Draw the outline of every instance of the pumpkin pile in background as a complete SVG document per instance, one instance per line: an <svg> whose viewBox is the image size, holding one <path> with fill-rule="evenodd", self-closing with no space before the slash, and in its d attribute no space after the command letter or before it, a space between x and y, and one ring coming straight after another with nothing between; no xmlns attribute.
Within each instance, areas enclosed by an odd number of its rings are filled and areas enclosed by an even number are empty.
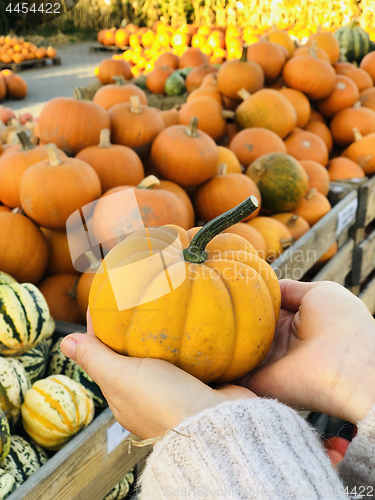
<svg viewBox="0 0 375 500"><path fill-rule="evenodd" d="M145 27L138 27L133 24L117 29L113 28L100 30L97 37L98 42L106 46L114 45L125 49L123 54L114 55L112 59L126 61L133 76L137 77L143 73L147 74L155 69L157 60L162 53L171 52L180 58L189 47L200 49L210 64L221 64L225 61L240 58L243 44L253 44L259 41L267 40L272 43L282 43L292 56L294 45L300 45L315 39L328 48L329 40L325 34L321 34L322 30L321 26L311 26L307 27L302 25L288 26L279 29L275 26L249 27L244 28L232 25L225 26L189 25L173 27L158 21L153 25L152 29ZM364 30L359 24L359 19L355 18L348 24L337 29L333 28L325 33L333 34L339 42L342 60L360 63L361 59L370 51L375 49L375 32L371 26Z"/></svg>
<svg viewBox="0 0 375 500"><path fill-rule="evenodd" d="M5 99L22 99L26 97L28 91L28 87L26 82L23 78L18 75L14 74L11 70L7 69L0 70L0 101L3 101Z"/></svg>
<svg viewBox="0 0 375 500"><path fill-rule="evenodd" d="M0 62L8 64L11 63L20 63L26 60L52 58L56 56L56 50L50 46L47 48L42 46L38 47L33 43L26 41L22 38L11 35L0 37Z"/></svg>

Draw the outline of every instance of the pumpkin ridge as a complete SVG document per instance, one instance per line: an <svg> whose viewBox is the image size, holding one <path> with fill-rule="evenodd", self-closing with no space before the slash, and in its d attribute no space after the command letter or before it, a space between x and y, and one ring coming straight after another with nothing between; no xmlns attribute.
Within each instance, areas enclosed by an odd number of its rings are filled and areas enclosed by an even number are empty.
<svg viewBox="0 0 375 500"><path fill-rule="evenodd" d="M36 437L38 438L40 443L44 443L44 447L48 444L48 440L44 435L39 433L34 430L31 431L31 430L28 424L24 421L23 420L23 425L24 429L29 436L31 434ZM67 442L71 439L70 436L68 436L65 438L59 442L64 444ZM39 446L43 446L42 444Z"/></svg>
<svg viewBox="0 0 375 500"><path fill-rule="evenodd" d="M6 301L2 301L2 296L6 298L9 298L9 294L6 293L6 289L4 290L2 295L1 290L0 288L0 313L2 317L2 319L5 323L10 329L12 334L11 338L15 338L16 339L18 343L22 344L24 340L19 334L16 327L14 323L14 319L12 317L7 311L6 305ZM19 320L20 318L21 323L25 323L24 322L20 316Z"/></svg>
<svg viewBox="0 0 375 500"><path fill-rule="evenodd" d="M28 338L22 340L21 345L23 344L23 341L30 341L31 326L25 306L23 302L22 298L19 293L17 293L17 288L19 288L18 292L21 291L22 291L22 287L20 287L18 283L14 284L9 285L10 287L13 291L18 300L22 310L24 314L25 324L26 328L24 332L28 334L27 336ZM35 297L33 297L34 299L34 303L35 301ZM39 318L40 314L38 314Z"/></svg>
<svg viewBox="0 0 375 500"><path fill-rule="evenodd" d="M66 434L66 432L51 422L45 417L37 412L33 409L28 406L27 403L23 403L23 407L29 414L32 418L44 425L47 429L52 430L53 430L62 434ZM38 389L37 391L40 395L45 396ZM25 421L23 421L23 426L27 425ZM36 390L35 386L33 389Z"/></svg>
<svg viewBox="0 0 375 500"><path fill-rule="evenodd" d="M63 409L59 402L52 399L46 392L39 388L34 386L33 389L43 397L49 404L52 409L56 411L61 413L62 421L68 428L71 432L75 429L74 428L70 422ZM35 412L35 413L35 417L38 421L39 417L45 418L40 415L37 418L37 412ZM28 405L25 405L28 410L32 412L34 412ZM56 425L51 423L52 427ZM47 422L49 422L48 419ZM55 408L54 406L55 403ZM62 432L64 431L59 431Z"/></svg>
<svg viewBox="0 0 375 500"><path fill-rule="evenodd" d="M78 426L80 421L79 418L79 407L76 395L75 394L70 388L61 382L61 381L54 378L51 378L51 380L60 385L69 393L72 399L76 412L76 421ZM73 430L73 426L72 425L71 430Z"/></svg>

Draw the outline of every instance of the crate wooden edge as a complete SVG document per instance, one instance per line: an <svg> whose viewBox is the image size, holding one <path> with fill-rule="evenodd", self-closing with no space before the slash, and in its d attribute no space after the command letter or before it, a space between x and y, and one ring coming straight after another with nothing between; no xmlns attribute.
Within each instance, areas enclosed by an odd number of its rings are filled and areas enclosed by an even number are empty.
<svg viewBox="0 0 375 500"><path fill-rule="evenodd" d="M112 425L116 422L111 411L108 407L85 429L76 436L51 458L13 493L9 496L8 500L48 500L74 500L83 497L79 496L88 488L95 489L98 496L93 496L90 491L90 500L101 500L125 475L131 469L149 452L150 447L138 448L132 447L131 453L128 455L128 443L124 441L103 460L103 465L97 464L94 477L99 483L95 486L91 485L89 481L80 488L80 483L84 483L81 478L87 475L86 467L90 466L90 458L86 451L87 445L95 446L95 438L106 431ZM114 464L121 460L127 465L115 471ZM65 493L56 487L56 480L68 489ZM108 461L112 454L117 457ZM47 497L46 490L51 492ZM130 434L132 438L137 439L137 437ZM91 476L93 471L91 467Z"/></svg>
<svg viewBox="0 0 375 500"><path fill-rule="evenodd" d="M355 246L355 243L353 239L349 238L339 250L336 255L331 258L317 273L311 280L312 282L323 281L332 281L345 286L347 278L352 269L353 265L353 254Z"/></svg>
<svg viewBox="0 0 375 500"><path fill-rule="evenodd" d="M355 249L354 254L353 261L352 286L358 286L372 273L375 268L375 230L369 234L367 238L362 241Z"/></svg>
<svg viewBox="0 0 375 500"><path fill-rule="evenodd" d="M371 178L366 180L366 182L362 184L359 190L359 203L357 220L357 224L360 229L366 226L375 219L375 177Z"/></svg>
<svg viewBox="0 0 375 500"><path fill-rule="evenodd" d="M341 234L347 232L349 227L344 228L338 235L336 231L339 214L347 206L353 201L358 198L358 194L357 190L353 189L327 213L327 214L295 243L282 254L271 266L279 279L284 278L301 279L304 274L311 269L318 259L328 250ZM309 260L309 252L314 252L315 259ZM293 273L297 268L300 272L301 276L295 276ZM297 261L297 251L302 259ZM350 225L354 225L355 221Z"/></svg>
<svg viewBox="0 0 375 500"><path fill-rule="evenodd" d="M9 69L14 72L20 72L24 70L31 69L38 69L43 68L49 66L57 66L61 65L61 57L55 56L51 58L45 57L41 59L35 59L23 61L19 63L12 62L10 63L0 63L0 70Z"/></svg>
<svg viewBox="0 0 375 500"><path fill-rule="evenodd" d="M359 295L359 297L364 303L368 308L371 314L374 315L375 313L375 276L366 286L361 292Z"/></svg>

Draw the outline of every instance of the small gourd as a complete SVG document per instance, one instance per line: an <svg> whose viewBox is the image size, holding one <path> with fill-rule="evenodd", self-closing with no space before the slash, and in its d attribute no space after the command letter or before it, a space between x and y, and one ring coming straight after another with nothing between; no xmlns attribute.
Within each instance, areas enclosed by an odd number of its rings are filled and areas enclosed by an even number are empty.
<svg viewBox="0 0 375 500"><path fill-rule="evenodd" d="M26 373L21 363L15 359L0 357L0 407L8 420L11 430L20 418L20 409L26 393L30 387L30 383L26 375Z"/></svg>

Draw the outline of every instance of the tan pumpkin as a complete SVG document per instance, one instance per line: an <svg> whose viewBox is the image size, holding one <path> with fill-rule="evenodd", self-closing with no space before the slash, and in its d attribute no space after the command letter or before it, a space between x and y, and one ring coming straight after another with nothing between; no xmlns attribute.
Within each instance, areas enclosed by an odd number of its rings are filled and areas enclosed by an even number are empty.
<svg viewBox="0 0 375 500"><path fill-rule="evenodd" d="M195 117L191 119L188 127L181 125L171 126L162 131L154 141L151 150L151 157L153 164L157 170L163 177L176 183L182 186L195 186L203 183L216 173L218 158L217 146L211 137L202 131L198 129L198 119Z"/></svg>
<svg viewBox="0 0 375 500"><path fill-rule="evenodd" d="M227 167L227 173L244 173L241 166L236 156L231 150L226 147L222 146L218 146L219 159L217 166L217 173L219 170L220 165L225 164Z"/></svg>
<svg viewBox="0 0 375 500"><path fill-rule="evenodd" d="M164 94L165 83L168 78L174 71L171 67L167 66L159 66L154 68L154 70L149 73L146 78L146 85L149 91L155 94Z"/></svg>
<svg viewBox="0 0 375 500"><path fill-rule="evenodd" d="M130 96L136 95L139 97L141 104L147 105L147 97L143 90L136 85L127 82L121 77L113 77L113 79L117 83L106 85L97 90L92 101L98 104L106 110L117 104L125 102L130 102Z"/></svg>
<svg viewBox="0 0 375 500"><path fill-rule="evenodd" d="M253 127L255 128L244 129L236 134L230 143L229 148L236 156L241 164L246 167L261 156L271 153L287 153L287 149L283 140L274 132L268 129Z"/></svg>
<svg viewBox="0 0 375 500"><path fill-rule="evenodd" d="M113 106L109 111L109 115L111 123L112 141L116 144L120 144L132 148L141 158L145 157L149 154L152 143L156 137L164 128L164 123L159 113L147 106L141 104L138 96L130 96L130 103L123 103Z"/></svg>
<svg viewBox="0 0 375 500"><path fill-rule="evenodd" d="M332 153L331 152L333 148L333 138L330 130L326 124L320 121L312 121L314 122L310 122L305 126L305 130L317 135L318 136L324 141L327 147L329 153Z"/></svg>
<svg viewBox="0 0 375 500"><path fill-rule="evenodd" d="M306 172L308 176L308 190L315 188L319 192L325 196L328 194L330 186L330 177L328 172L326 168L319 163L315 161L309 160L301 160L300 162Z"/></svg>
<svg viewBox="0 0 375 500"><path fill-rule="evenodd" d="M127 80L131 80L133 77L129 64L123 59L106 58L99 63L97 76L100 82L104 85L113 83L113 77L119 76L123 76Z"/></svg>
<svg viewBox="0 0 375 500"><path fill-rule="evenodd" d="M328 200L324 195L320 193L315 189L310 189L305 195L305 196L297 207L297 208L292 212L302 217L312 226L314 225L321 219L331 210L331 206Z"/></svg>
<svg viewBox="0 0 375 500"><path fill-rule="evenodd" d="M344 75L337 75L336 80L335 87L332 93L327 97L317 103L317 108L322 115L327 118L331 118L338 112L346 108L348 108L358 101L359 97L359 91L357 86L353 80Z"/></svg>
<svg viewBox="0 0 375 500"><path fill-rule="evenodd" d="M271 217L276 220L277 220L286 226L291 234L295 242L306 233L310 230L310 226L306 220L299 216L295 214L286 212L288 213L284 213L274 214Z"/></svg>
<svg viewBox="0 0 375 500"><path fill-rule="evenodd" d="M330 160L328 166L328 173L331 181L337 181L347 179L358 178L362 178L366 176L362 168L355 162L348 158L342 157L337 157Z"/></svg>
<svg viewBox="0 0 375 500"><path fill-rule="evenodd" d="M101 194L101 187L99 178L94 169L85 162L75 159L61 157L55 145L51 144L47 146L49 158L30 167L23 175L20 186L20 197L21 205L26 214L41 226L51 229L64 229L67 219L71 214L87 204L99 198Z"/></svg>
<svg viewBox="0 0 375 500"><path fill-rule="evenodd" d="M52 317L57 320L77 324L83 324L83 319L77 303L76 292L79 278L75 275L65 274L58 274L45 279L37 286L45 298L49 308Z"/></svg>
<svg viewBox="0 0 375 500"><path fill-rule="evenodd" d="M359 164L361 168L362 168L366 175L370 175L375 173L375 133L373 133L363 136L357 128L353 128L352 132L356 140L342 153L342 156L346 157Z"/></svg>
<svg viewBox="0 0 375 500"><path fill-rule="evenodd" d="M142 162L136 153L128 147L121 145L113 145L110 141L110 133L109 129L103 129L101 132L99 145L85 148L79 152L76 158L89 164L96 172L100 180L103 193L116 186L127 185L138 185L144 177L144 172Z"/></svg>
<svg viewBox="0 0 375 500"><path fill-rule="evenodd" d="M364 136L375 132L375 111L368 108L364 108L360 106L357 106L348 108L341 111L335 115L331 122L330 128L334 141L337 146L342 148L350 145L354 141L353 128L357 128L362 135Z"/></svg>
<svg viewBox="0 0 375 500"><path fill-rule="evenodd" d="M260 210L261 204L261 197L260 192L254 181L244 174L231 174L227 173L226 165L222 164L217 175L213 177L197 189L194 199L194 204L198 218L206 222L210 221L225 212L237 206L251 196L255 196L259 203L257 210L244 221L256 217Z"/></svg>
<svg viewBox="0 0 375 500"><path fill-rule="evenodd" d="M210 136L213 140L218 141L225 135L226 127L225 118L224 120L222 107L218 102L208 97L200 97L193 100L183 106L179 112L179 123L182 125L188 125L192 117L196 117L199 119L198 128Z"/></svg>
<svg viewBox="0 0 375 500"><path fill-rule="evenodd" d="M262 259L266 259L267 253L267 245L261 233L247 223L241 222L229 228L223 232L236 234L244 238L254 247L258 254Z"/></svg>
<svg viewBox="0 0 375 500"><path fill-rule="evenodd" d="M288 247L292 245L294 240L288 228L284 224L273 218L260 216L262 217L257 217L247 222L251 226L261 234L265 241L267 246L267 254L266 259L268 262L272 262L278 258Z"/></svg>
<svg viewBox="0 0 375 500"><path fill-rule="evenodd" d="M43 275L47 265L48 259L48 248L46 240L43 234L37 226L28 218L20 213L18 209L12 212L0 212L0 271L4 272L10 275L20 283L26 282L35 284L39 282Z"/></svg>
<svg viewBox="0 0 375 500"><path fill-rule="evenodd" d="M297 122L296 126L301 128L305 127L309 120L311 112L311 108L310 103L307 97L301 92L299 90L287 88L282 88L278 91L283 95L290 101L294 108L297 114Z"/></svg>
<svg viewBox="0 0 375 500"><path fill-rule="evenodd" d="M328 158L329 156L327 147L324 141L317 135L305 130L298 131L295 131L286 138L285 142L288 154L294 157L298 160L313 160L325 166L328 162Z"/></svg>

